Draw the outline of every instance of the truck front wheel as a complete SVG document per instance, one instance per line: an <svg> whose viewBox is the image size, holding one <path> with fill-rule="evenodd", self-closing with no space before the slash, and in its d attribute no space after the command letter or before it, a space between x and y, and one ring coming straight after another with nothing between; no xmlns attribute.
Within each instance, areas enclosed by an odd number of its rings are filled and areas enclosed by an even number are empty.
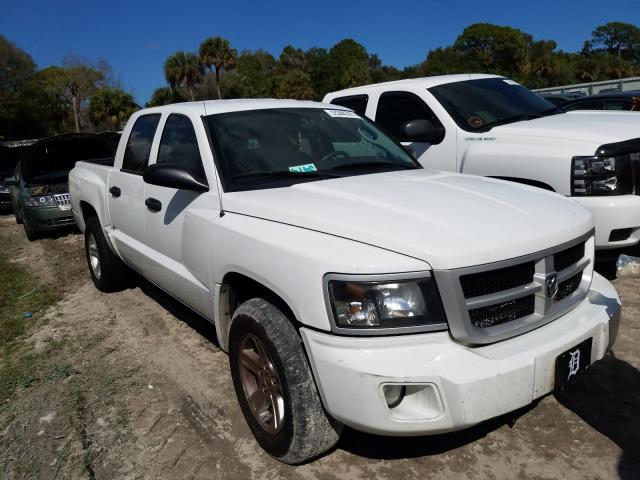
<svg viewBox="0 0 640 480"><path fill-rule="evenodd" d="M287 464L300 464L320 455L335 445L338 440L341 427L337 422L330 420L324 410L308 363L303 351L300 337L292 324L280 310L266 300L255 298L241 304L234 313L229 340L230 367L235 390L245 418L256 439L265 451L275 458Z"/></svg>
<svg viewBox="0 0 640 480"><path fill-rule="evenodd" d="M85 234L85 251L90 274L96 288L104 292L112 292L122 290L127 287L127 283L126 279L128 270L126 266L113 252L107 243L98 217L91 217L86 221Z"/></svg>

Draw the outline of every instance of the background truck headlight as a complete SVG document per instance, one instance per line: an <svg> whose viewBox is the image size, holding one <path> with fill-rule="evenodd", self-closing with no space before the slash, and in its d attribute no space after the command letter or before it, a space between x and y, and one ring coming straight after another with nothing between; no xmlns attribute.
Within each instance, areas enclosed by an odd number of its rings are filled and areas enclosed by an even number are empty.
<svg viewBox="0 0 640 480"><path fill-rule="evenodd" d="M25 203L28 207L49 207L57 205L55 200L53 196L39 196L37 197L32 197L26 198Z"/></svg>
<svg viewBox="0 0 640 480"><path fill-rule="evenodd" d="M634 174L632 163L640 154L636 153L627 155L611 156L572 157L571 194L574 196L600 196L634 194Z"/></svg>
<svg viewBox="0 0 640 480"><path fill-rule="evenodd" d="M327 283L328 299L332 316L337 330L345 330L349 333L369 331L369 334L388 333L401 333L408 330L415 331L424 327L428 330L447 329L446 320L438 292L433 278L428 275L423 278L403 279L388 279L362 280L361 278L350 280L345 278L329 279Z"/></svg>

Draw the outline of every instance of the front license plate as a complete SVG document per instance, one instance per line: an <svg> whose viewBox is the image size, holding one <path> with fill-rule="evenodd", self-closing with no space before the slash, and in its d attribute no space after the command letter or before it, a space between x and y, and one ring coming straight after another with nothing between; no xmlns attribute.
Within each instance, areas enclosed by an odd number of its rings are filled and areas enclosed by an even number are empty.
<svg viewBox="0 0 640 480"><path fill-rule="evenodd" d="M591 363L591 359L592 339L590 338L563 353L556 358L555 371L555 387L558 391L564 389L566 385L576 377L588 369Z"/></svg>

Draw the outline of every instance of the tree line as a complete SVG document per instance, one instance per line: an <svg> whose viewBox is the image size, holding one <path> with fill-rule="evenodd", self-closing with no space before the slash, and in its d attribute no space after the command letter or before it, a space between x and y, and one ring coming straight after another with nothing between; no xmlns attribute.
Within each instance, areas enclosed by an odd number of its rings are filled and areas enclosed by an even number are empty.
<svg viewBox="0 0 640 480"><path fill-rule="evenodd" d="M60 66L54 66L38 69L30 55L0 34L0 140L39 138L64 132L99 131L118 129L123 121L139 108L132 96L124 90L110 65L104 60L94 61L72 53L65 55Z"/></svg>
<svg viewBox="0 0 640 480"><path fill-rule="evenodd" d="M263 49L238 52L227 39L216 37L205 38L195 51L178 51L168 57L163 66L166 85L155 90L145 106L154 106L183 101L222 98L286 98L319 100L330 91L371 83L434 75L471 72L505 75L529 87L534 88L626 77L640 74L640 28L630 23L611 22L595 28L579 52L566 52L558 49L555 40L535 40L531 35L511 27L480 23L466 27L452 45L431 50L421 63L400 69L382 63L378 56L353 39L342 40L329 49L317 47L304 50L291 45L285 47L277 58ZM0 35L0 136L6 139L36 137L67 131L116 129L138 108L131 95L125 92L106 61L95 62L73 55L66 56L61 65L38 70L30 55Z"/></svg>

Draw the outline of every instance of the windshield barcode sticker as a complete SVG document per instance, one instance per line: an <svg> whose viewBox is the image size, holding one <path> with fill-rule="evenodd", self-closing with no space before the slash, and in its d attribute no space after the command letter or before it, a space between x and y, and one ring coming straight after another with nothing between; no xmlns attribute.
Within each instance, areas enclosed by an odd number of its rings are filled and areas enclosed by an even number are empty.
<svg viewBox="0 0 640 480"><path fill-rule="evenodd" d="M355 112L348 110L326 110L324 111L332 117L341 118L360 118Z"/></svg>

